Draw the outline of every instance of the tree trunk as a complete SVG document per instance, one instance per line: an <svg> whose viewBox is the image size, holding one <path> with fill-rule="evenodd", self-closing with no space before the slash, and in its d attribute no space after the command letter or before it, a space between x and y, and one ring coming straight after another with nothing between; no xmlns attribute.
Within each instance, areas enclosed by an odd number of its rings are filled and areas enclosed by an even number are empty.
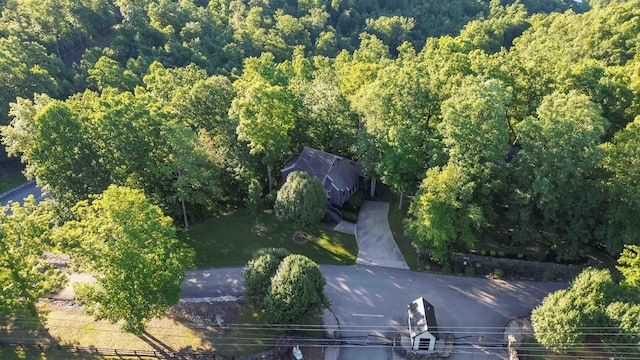
<svg viewBox="0 0 640 360"><path fill-rule="evenodd" d="M399 194L399 200L398 209L401 210L402 210L403 198L403 194L401 191Z"/></svg>
<svg viewBox="0 0 640 360"><path fill-rule="evenodd" d="M375 196L376 184L376 179L377 178L373 177L371 179L371 184L370 197L374 197Z"/></svg>
<svg viewBox="0 0 640 360"><path fill-rule="evenodd" d="M181 202L183 214L184 221L185 231L189 229L189 225L186 210L185 203L183 199L181 197Z"/></svg>
<svg viewBox="0 0 640 360"><path fill-rule="evenodd" d="M268 179L268 183L269 193L271 193L272 189L272 170L270 165L267 165Z"/></svg>

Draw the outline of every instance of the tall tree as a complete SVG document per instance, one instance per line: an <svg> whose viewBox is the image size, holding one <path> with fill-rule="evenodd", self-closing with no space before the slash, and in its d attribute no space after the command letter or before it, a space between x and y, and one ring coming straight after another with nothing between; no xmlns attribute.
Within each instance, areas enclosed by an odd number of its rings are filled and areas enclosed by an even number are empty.
<svg viewBox="0 0 640 360"><path fill-rule="evenodd" d="M412 217L405 220L405 231L413 240L412 244L421 253L426 253L431 259L441 263L446 263L453 250L468 248L473 245L476 233L485 225L486 221L481 207L473 203L474 192L477 185L469 179L467 172L456 164L448 164L441 168L435 167L427 171L426 177L422 182L409 208L409 213Z"/></svg>
<svg viewBox="0 0 640 360"><path fill-rule="evenodd" d="M7 208L0 206L0 265L0 285L3 289L0 293L0 315L14 314L22 310L27 309L35 313L35 303L48 292L57 290L65 284L66 277L42 258L43 252L52 249L54 244L51 238L52 231L55 221L48 202L37 205L32 195L25 200L23 207L18 203L13 203L10 208L11 214L7 215Z"/></svg>
<svg viewBox="0 0 640 360"><path fill-rule="evenodd" d="M362 156L361 162L385 183L390 186L400 194L399 208L401 207L403 194L414 193L424 175L434 152L432 145L434 134L434 129L431 123L437 111L438 104L434 104L429 85L429 77L425 68L415 61L415 50L406 42L401 55L396 62L379 71L375 81L363 86L357 93L358 98L352 105L364 116L357 144L358 152Z"/></svg>
<svg viewBox="0 0 640 360"><path fill-rule="evenodd" d="M23 162L27 164L26 175L30 177L35 177L43 185L47 185L50 192L59 199L69 204L87 198L89 194L101 192L109 182L109 175L103 167L81 121L76 113L65 103L58 101L52 101L47 104L36 114L34 106L27 114L16 112L24 104L14 107L13 113L17 115L12 122L10 128L3 129L4 141L8 146L9 153L14 155L21 154ZM19 131L25 128L33 129L33 133L26 134Z"/></svg>
<svg viewBox="0 0 640 360"><path fill-rule="evenodd" d="M619 258L617 269L622 273L623 277L622 285L631 289L637 293L640 288L640 246L636 245L626 245Z"/></svg>
<svg viewBox="0 0 640 360"><path fill-rule="evenodd" d="M295 225L298 231L304 230L318 223L322 218L326 210L327 198L327 193L319 179L302 171L295 171L288 174L287 180L278 192L275 207L276 216Z"/></svg>
<svg viewBox="0 0 640 360"><path fill-rule="evenodd" d="M636 220L640 214L640 180L637 176L637 165L640 161L640 116L633 122L628 124L626 128L616 133L612 141L601 145L604 152L604 156L600 165L607 173L602 181L604 186L603 217L596 233L598 240L605 245L608 252L615 256L620 252L625 244L639 245L638 235L640 228L640 224Z"/></svg>
<svg viewBox="0 0 640 360"><path fill-rule="evenodd" d="M141 191L123 187L111 186L91 201L82 201L73 208L74 220L66 223L59 235L67 241L73 257L82 270L90 272L96 279L94 283L79 283L74 286L78 300L84 306L84 310L98 319L106 319L114 322L124 320L123 330L141 335L147 321L153 318L163 316L168 308L178 302L185 269L193 265L193 252L176 238L176 231L170 218L163 215L161 209L151 203Z"/></svg>
<svg viewBox="0 0 640 360"><path fill-rule="evenodd" d="M272 189L272 169L283 157L288 152L291 141L290 132L295 128L298 111L300 107L294 95L287 87L287 76L273 62L273 55L265 53L258 59L248 59L245 64L245 72L234 84L239 94L233 101L230 112L231 116L237 119L238 124L237 129L238 139L248 142L251 155L259 155L267 168L270 193Z"/></svg>
<svg viewBox="0 0 640 360"><path fill-rule="evenodd" d="M540 220L538 227L543 238L554 244L559 257L571 259L579 256L584 244L593 243L599 206L602 199L601 176L596 168L603 156L603 150L598 147L608 122L600 115L600 109L586 96L573 91L567 94L555 93L544 98L538 109L536 118L531 117L517 125L518 141L522 149L515 164L519 173L520 191L529 195L530 204Z"/></svg>

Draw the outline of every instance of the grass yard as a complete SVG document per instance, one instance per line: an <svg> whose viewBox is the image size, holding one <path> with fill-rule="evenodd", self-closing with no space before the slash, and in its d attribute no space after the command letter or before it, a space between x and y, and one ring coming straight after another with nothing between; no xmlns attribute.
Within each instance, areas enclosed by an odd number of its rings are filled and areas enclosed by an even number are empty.
<svg viewBox="0 0 640 360"><path fill-rule="evenodd" d="M187 232L182 234L182 239L196 250L196 267L220 267L245 265L257 249L267 247L280 247L288 249L292 252L304 255L320 264L328 264L349 265L355 263L358 249L355 236L319 228L309 231L309 242L302 244L298 244L293 241L294 227L287 223L279 221L272 212L266 211L260 214L258 226L254 217L248 209L240 209L231 213L219 216L204 223L194 226Z"/></svg>
<svg viewBox="0 0 640 360"><path fill-rule="evenodd" d="M20 170L14 169L2 169L0 172L0 194L12 189L22 184L27 182L26 178L25 178Z"/></svg>
<svg viewBox="0 0 640 360"><path fill-rule="evenodd" d="M179 305L183 311L172 311L167 317L153 320L148 324L145 334L138 336L122 332L119 324L112 324L107 321L96 321L91 317L83 315L80 307L61 306L50 304L43 304L40 311L44 314L44 325L31 316L23 316L0 323L0 341L10 343L38 344L52 346L75 346L88 348L168 352L190 351L201 352L215 352L222 355L237 356L257 353L273 349L277 339L288 327L266 324L264 313L256 312L248 303L240 302L206 303ZM0 346L0 359L93 359L105 357L56 350L40 351L34 350L28 346L26 350ZM200 319L210 317L222 320L222 326L214 323L195 322L183 314L191 314ZM315 327L322 326L319 318L315 324L309 324ZM320 336L320 333L305 333L306 336Z"/></svg>

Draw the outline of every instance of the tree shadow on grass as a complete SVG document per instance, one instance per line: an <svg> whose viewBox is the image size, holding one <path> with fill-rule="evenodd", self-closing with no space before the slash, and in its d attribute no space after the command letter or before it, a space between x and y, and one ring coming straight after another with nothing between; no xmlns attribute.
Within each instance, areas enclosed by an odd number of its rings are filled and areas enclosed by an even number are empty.
<svg viewBox="0 0 640 360"><path fill-rule="evenodd" d="M72 358L89 359L93 358L91 355L69 352L66 347L61 345L57 339L51 335L47 327L46 320L46 311L41 310L38 313L34 307L32 310L25 310L15 315L4 317L0 317L0 358L9 360L14 359L29 359L33 358L44 359L67 359Z"/></svg>
<svg viewBox="0 0 640 360"><path fill-rule="evenodd" d="M138 337L150 346L155 351L161 354L165 358L169 358L173 357L174 349L154 336L149 333L145 330L142 335L138 336Z"/></svg>

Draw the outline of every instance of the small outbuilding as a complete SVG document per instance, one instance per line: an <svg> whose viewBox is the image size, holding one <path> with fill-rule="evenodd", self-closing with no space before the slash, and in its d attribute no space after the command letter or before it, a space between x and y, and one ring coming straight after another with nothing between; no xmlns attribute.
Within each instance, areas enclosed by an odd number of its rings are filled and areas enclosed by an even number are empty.
<svg viewBox="0 0 640 360"><path fill-rule="evenodd" d="M422 297L420 297L407 306L408 310L408 323L412 350L418 351L421 350L431 352L435 351L436 341L440 339L440 335L438 330L434 307Z"/></svg>

